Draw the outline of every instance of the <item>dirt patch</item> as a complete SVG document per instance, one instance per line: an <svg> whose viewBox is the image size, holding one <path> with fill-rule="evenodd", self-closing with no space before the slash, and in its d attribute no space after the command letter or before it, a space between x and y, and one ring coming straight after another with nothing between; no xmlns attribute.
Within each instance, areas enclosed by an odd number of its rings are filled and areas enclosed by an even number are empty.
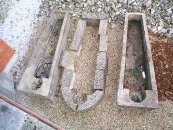
<svg viewBox="0 0 173 130"><path fill-rule="evenodd" d="M169 39L165 37L161 37L150 33L150 40L152 47L152 54L154 63L157 85L158 90L159 98L160 101L171 100L173 101L173 39Z"/></svg>

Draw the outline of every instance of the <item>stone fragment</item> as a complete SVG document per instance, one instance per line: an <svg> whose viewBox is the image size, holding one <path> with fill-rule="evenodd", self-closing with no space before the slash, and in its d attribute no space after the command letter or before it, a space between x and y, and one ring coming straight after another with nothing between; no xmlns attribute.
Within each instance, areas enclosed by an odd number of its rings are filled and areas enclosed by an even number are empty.
<svg viewBox="0 0 173 130"><path fill-rule="evenodd" d="M77 111L85 111L91 109L97 105L99 105L97 104L101 101L104 94L104 92L102 91L96 90L98 91L96 91L92 94L87 96L87 101L85 103L78 105Z"/></svg>
<svg viewBox="0 0 173 130"><path fill-rule="evenodd" d="M71 108L76 111L77 106L78 105L74 103L74 98L75 94L72 89L72 87L74 80L74 74L73 70L68 69L64 69L61 82L61 91L64 99L67 105Z"/></svg>
<svg viewBox="0 0 173 130"><path fill-rule="evenodd" d="M82 42L83 37L86 26L86 21L84 20L79 20L77 26L74 36L72 43L70 47L70 49L77 51L79 49L80 45Z"/></svg>
<svg viewBox="0 0 173 130"><path fill-rule="evenodd" d="M106 19L106 14L105 14L101 12L97 13L98 14L94 13L88 13L84 12L82 15L82 19L86 20L88 25L95 26L99 26L99 23L100 19Z"/></svg>
<svg viewBox="0 0 173 130"><path fill-rule="evenodd" d="M104 70L96 70L95 73L94 84L93 89L98 90L104 90L105 82L105 74Z"/></svg>
<svg viewBox="0 0 173 130"><path fill-rule="evenodd" d="M96 65L96 69L101 70L105 70L106 69L107 61L107 56L106 52L98 52Z"/></svg>
<svg viewBox="0 0 173 130"><path fill-rule="evenodd" d="M59 66L62 67L69 69L74 69L74 65L76 54L74 52L70 51L63 51L61 55L61 60L60 58Z"/></svg>
<svg viewBox="0 0 173 130"><path fill-rule="evenodd" d="M107 24L108 24L107 20L100 20L99 29L99 34L102 35L106 35L107 33Z"/></svg>
<svg viewBox="0 0 173 130"><path fill-rule="evenodd" d="M70 87L72 84L74 78L74 74L73 70L68 69L64 69L61 81L61 86L63 86Z"/></svg>
<svg viewBox="0 0 173 130"><path fill-rule="evenodd" d="M108 39L108 35L100 35L100 40L99 47L99 51L103 52L101 51L106 52L107 52L107 45Z"/></svg>

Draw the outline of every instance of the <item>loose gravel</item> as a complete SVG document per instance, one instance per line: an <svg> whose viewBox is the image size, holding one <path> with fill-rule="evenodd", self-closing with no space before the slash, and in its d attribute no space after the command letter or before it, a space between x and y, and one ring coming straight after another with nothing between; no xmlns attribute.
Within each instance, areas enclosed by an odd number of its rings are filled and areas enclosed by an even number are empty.
<svg viewBox="0 0 173 130"><path fill-rule="evenodd" d="M117 21L121 23L122 25L124 22L124 16L126 12L144 12L147 16L147 20L148 28L154 32L155 33L157 33L161 35L165 35L169 37L173 36L173 1L171 0L158 0L160 1L154 0L42 0L43 4L40 7L40 11L39 16L44 15L50 15L50 12L54 9L64 10L68 10L70 13L74 18L74 19L80 17L82 12L91 12L95 13L100 12L107 14L107 18L108 18L110 23L113 22Z"/></svg>
<svg viewBox="0 0 173 130"><path fill-rule="evenodd" d="M76 62L75 67L76 77L74 85L74 88L76 88L78 93L88 94L92 92L91 91L93 87L94 79L96 64L96 59L98 48L99 41L98 40L98 34L97 36L98 31L98 27L87 26L85 30L85 31L82 44L82 48L79 56Z"/></svg>

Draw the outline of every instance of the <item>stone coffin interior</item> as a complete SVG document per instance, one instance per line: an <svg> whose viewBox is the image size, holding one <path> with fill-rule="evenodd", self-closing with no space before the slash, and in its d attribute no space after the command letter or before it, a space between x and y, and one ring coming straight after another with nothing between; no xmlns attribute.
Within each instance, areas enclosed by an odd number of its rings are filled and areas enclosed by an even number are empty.
<svg viewBox="0 0 173 130"><path fill-rule="evenodd" d="M65 45L64 45L66 41L66 34L68 33L69 23L68 24L69 20L68 14L63 13L58 14L54 13L48 22L46 27L38 42L38 46L36 48L24 73L19 85L18 90L28 93L36 94L42 96L52 99L56 89L56 83L58 80L59 71L58 68L58 64L60 55Z"/></svg>
<svg viewBox="0 0 173 130"><path fill-rule="evenodd" d="M129 13L127 14L126 14L124 39L123 40L123 55L122 59L121 68L120 81L118 95L118 103L119 105L128 106L145 107L149 107L153 108L157 107L157 88L155 78L154 70L152 60L151 51L148 38L148 33L146 27L145 19L145 15L141 13Z"/></svg>

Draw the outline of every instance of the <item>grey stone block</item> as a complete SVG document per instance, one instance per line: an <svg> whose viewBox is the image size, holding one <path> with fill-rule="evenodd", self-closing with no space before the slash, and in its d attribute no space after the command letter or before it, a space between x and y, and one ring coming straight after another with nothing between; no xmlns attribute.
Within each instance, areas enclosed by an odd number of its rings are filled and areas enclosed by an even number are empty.
<svg viewBox="0 0 173 130"><path fill-rule="evenodd" d="M107 60L107 56L106 52L98 52L96 65L96 69L101 70L106 70Z"/></svg>
<svg viewBox="0 0 173 130"><path fill-rule="evenodd" d="M107 48L108 44L107 46L108 39L108 35L100 35L100 40L99 47L99 51L102 51L107 52Z"/></svg>
<svg viewBox="0 0 173 130"><path fill-rule="evenodd" d="M92 94L87 96L87 101L85 103L78 105L77 111L86 111L91 109L97 105L98 105L98 103L102 100L104 93L105 92L101 91L98 90L96 91Z"/></svg>
<svg viewBox="0 0 173 130"><path fill-rule="evenodd" d="M94 84L93 89L98 90L104 90L105 82L105 74L104 70L96 70L95 73Z"/></svg>
<svg viewBox="0 0 173 130"><path fill-rule="evenodd" d="M94 13L89 13L85 12L83 13L82 14L82 19L86 20L87 21L87 25L95 26L99 26L99 21L103 19L106 19L106 14L102 13L96 13L98 14Z"/></svg>
<svg viewBox="0 0 173 130"><path fill-rule="evenodd" d="M72 84L73 79L74 81L74 75L75 75L73 71L73 70L68 69L64 69L61 81L61 86L62 86L70 87Z"/></svg>
<svg viewBox="0 0 173 130"><path fill-rule="evenodd" d="M108 24L107 20L100 20L99 29L99 34L102 35L107 35L107 24Z"/></svg>
<svg viewBox="0 0 173 130"><path fill-rule="evenodd" d="M72 88L74 81L74 76L75 76L73 71L68 69L64 69L63 76L62 74L61 86L61 90L64 100L69 107L76 111L77 106L78 105L74 103L74 98L75 94L72 89Z"/></svg>
<svg viewBox="0 0 173 130"><path fill-rule="evenodd" d="M74 36L72 43L70 47L70 49L77 51L79 48L82 42L84 33L86 26L86 21L84 20L79 20L77 26Z"/></svg>
<svg viewBox="0 0 173 130"><path fill-rule="evenodd" d="M117 98L117 104L121 106L141 107L154 108L158 108L158 95L156 82L154 69L151 51L151 49L148 36L148 30L147 30L145 14L141 13L127 13L125 17L124 31L123 40L123 46L122 53L121 66L119 84ZM139 96L143 96L143 101L139 102L136 102L131 99L133 98L129 95L133 92L128 89L124 88L125 69L126 65L125 66L126 60L126 48L127 43L128 25L129 20L137 20L137 21L141 20L142 24L143 34L143 43L145 47L143 48L145 49L144 52L145 52L148 59L147 60L147 67L148 65L147 71L149 76L148 77L148 81L150 85L149 88L150 86L149 90L141 90L142 94L142 95Z"/></svg>
<svg viewBox="0 0 173 130"><path fill-rule="evenodd" d="M74 101L74 97L75 95L73 91L74 90L72 90L69 88L65 86L61 86L61 90L64 100L69 107L75 111L77 110L77 106L78 106Z"/></svg>
<svg viewBox="0 0 173 130"><path fill-rule="evenodd" d="M69 69L73 69L74 71L74 65L75 59L77 56L77 54L71 51L63 51L61 55L61 60L60 58L59 66L62 67Z"/></svg>

